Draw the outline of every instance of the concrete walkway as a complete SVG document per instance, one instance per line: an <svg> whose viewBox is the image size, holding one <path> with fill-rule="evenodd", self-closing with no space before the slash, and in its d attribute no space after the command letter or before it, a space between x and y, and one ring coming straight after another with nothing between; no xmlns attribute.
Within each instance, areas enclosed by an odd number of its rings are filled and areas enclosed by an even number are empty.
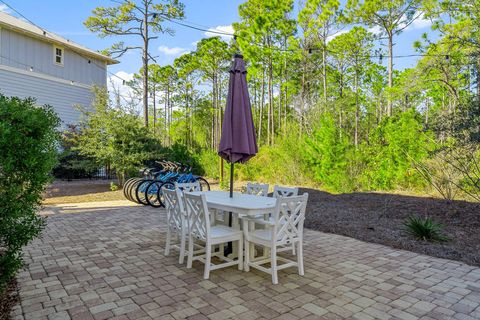
<svg viewBox="0 0 480 320"><path fill-rule="evenodd" d="M257 271L243 272L230 268L211 272L210 280L203 280L203 265L197 261L191 270L178 264L176 252L166 258L163 253L165 235L164 210L131 205L122 201L49 207L42 212L48 216L48 224L42 238L36 240L24 251L28 267L18 276L21 302L12 312L15 319L263 319L480 319L480 269L457 262L430 257L363 242L346 237L307 230L305 242L305 277L298 276L295 269L282 270L279 274L279 285L272 285L269 275Z"/></svg>

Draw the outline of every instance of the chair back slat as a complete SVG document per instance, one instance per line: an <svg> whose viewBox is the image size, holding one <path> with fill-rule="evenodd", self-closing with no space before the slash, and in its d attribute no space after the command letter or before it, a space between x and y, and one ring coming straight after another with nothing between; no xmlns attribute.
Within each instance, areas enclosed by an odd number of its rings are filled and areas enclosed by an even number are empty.
<svg viewBox="0 0 480 320"><path fill-rule="evenodd" d="M191 235L195 238L205 241L207 240L210 233L210 219L206 201L204 193L200 195L196 195L189 193L185 193L183 194L186 209L188 225L188 230Z"/></svg>
<svg viewBox="0 0 480 320"><path fill-rule="evenodd" d="M172 189L162 188L163 196L164 194L165 205L167 212L167 223L178 230L181 230L183 220L185 212L182 199L182 195L181 191L177 188L173 190Z"/></svg>
<svg viewBox="0 0 480 320"><path fill-rule="evenodd" d="M277 201L273 216L274 224L272 241L282 243L290 243L296 239L302 238L306 207L308 199L308 194L304 193L302 196L281 197L277 197Z"/></svg>
<svg viewBox="0 0 480 320"><path fill-rule="evenodd" d="M296 187L287 187L275 185L274 187L273 196L274 198L281 197L287 197L298 196L299 189Z"/></svg>
<svg viewBox="0 0 480 320"><path fill-rule="evenodd" d="M184 183L179 183L175 182L175 187L179 189L183 192L188 192L201 191L201 189L200 185L198 181L194 181L196 182Z"/></svg>
<svg viewBox="0 0 480 320"><path fill-rule="evenodd" d="M269 186L268 184L250 183L247 183L246 190L246 194L262 196L268 196L268 192Z"/></svg>

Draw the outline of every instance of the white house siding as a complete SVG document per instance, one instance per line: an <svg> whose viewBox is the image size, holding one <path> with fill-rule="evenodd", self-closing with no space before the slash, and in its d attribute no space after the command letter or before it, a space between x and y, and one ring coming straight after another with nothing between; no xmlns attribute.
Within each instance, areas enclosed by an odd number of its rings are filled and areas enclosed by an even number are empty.
<svg viewBox="0 0 480 320"><path fill-rule="evenodd" d="M37 72L55 77L88 85L94 84L104 86L106 85L106 66L104 62L98 60L76 52L67 47L63 47L64 51L64 63L62 67L54 63L54 45L50 43L41 41L31 37L3 28L0 28L0 64L13 67L24 70L30 70L30 68Z"/></svg>
<svg viewBox="0 0 480 320"><path fill-rule="evenodd" d="M93 99L93 95L91 89L84 86L74 85L67 83L63 83L57 80L46 79L41 76L35 77L32 71L32 75L23 74L18 72L10 71L0 65L0 93L9 96L17 96L22 98L33 97L37 99L37 104L42 105L46 104L51 105L62 120L62 125L78 123L80 112L73 106L80 105L86 107L90 107Z"/></svg>

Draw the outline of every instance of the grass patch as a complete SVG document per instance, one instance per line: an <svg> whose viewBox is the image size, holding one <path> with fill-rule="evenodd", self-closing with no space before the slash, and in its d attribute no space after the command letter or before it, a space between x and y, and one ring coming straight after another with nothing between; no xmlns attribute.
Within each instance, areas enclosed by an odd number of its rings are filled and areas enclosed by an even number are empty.
<svg viewBox="0 0 480 320"><path fill-rule="evenodd" d="M43 200L42 204L46 205L67 204L72 203L95 202L102 201L125 200L122 189L115 191L110 191L95 193L79 195L69 196L63 196L47 198Z"/></svg>

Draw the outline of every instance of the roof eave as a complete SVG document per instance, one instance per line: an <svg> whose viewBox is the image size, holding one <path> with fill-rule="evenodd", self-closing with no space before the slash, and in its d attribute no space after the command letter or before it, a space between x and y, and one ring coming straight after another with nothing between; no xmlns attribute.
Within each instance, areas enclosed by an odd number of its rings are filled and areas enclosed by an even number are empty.
<svg viewBox="0 0 480 320"><path fill-rule="evenodd" d="M107 65L111 65L118 64L119 61L105 55L93 51L89 51L81 48L76 47L72 45L67 42L63 42L56 39L45 36L43 36L22 28L14 26L10 24L4 23L0 21L0 27L1 27L25 34L39 40L45 41L63 46L68 48L73 51L79 51L83 54L92 58L95 58L102 61L106 62Z"/></svg>

